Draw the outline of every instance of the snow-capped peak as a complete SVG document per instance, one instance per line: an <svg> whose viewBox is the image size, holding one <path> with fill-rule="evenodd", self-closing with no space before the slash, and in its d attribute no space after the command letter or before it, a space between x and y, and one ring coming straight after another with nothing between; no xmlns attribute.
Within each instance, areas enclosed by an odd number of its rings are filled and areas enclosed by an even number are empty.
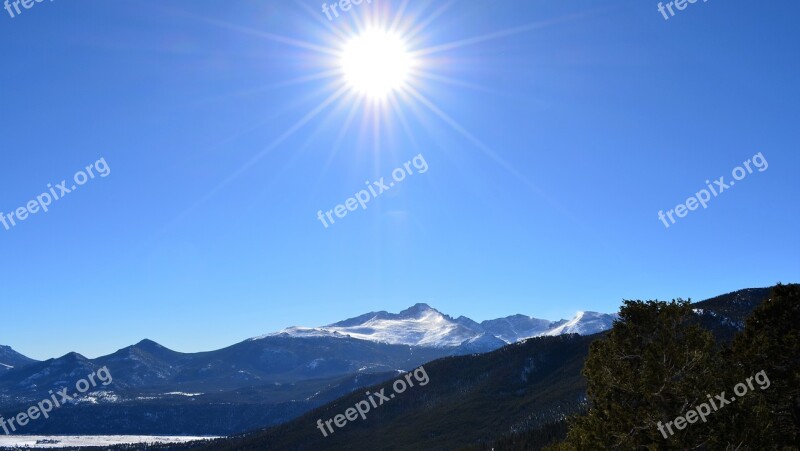
<svg viewBox="0 0 800 451"><path fill-rule="evenodd" d="M277 335L287 335L297 337L348 337L391 344L438 347L460 346L463 342L476 337L476 333L468 328L457 323L452 318L425 304L417 304L397 314L382 312L374 312L329 325L315 328L291 327L280 331Z"/></svg>
<svg viewBox="0 0 800 451"><path fill-rule="evenodd" d="M613 322L617 319L618 315L614 314L605 314L594 312L579 311L572 319L563 324L548 331L545 335L553 336L565 334L570 334L574 333L582 335L589 335L609 329L613 326Z"/></svg>
<svg viewBox="0 0 800 451"><path fill-rule="evenodd" d="M454 319L423 303L419 303L396 314L384 311L372 312L325 326L312 328L306 327L290 327L276 333L254 338L254 340L268 337L285 336L300 338L322 337L339 338L347 337L389 344L432 347L454 347L463 346L495 349L506 343L513 343L524 339L538 336L574 333L585 335L596 333L610 328L616 316L592 312L579 312L572 319L555 322L522 315L516 315L478 323L464 316Z"/></svg>

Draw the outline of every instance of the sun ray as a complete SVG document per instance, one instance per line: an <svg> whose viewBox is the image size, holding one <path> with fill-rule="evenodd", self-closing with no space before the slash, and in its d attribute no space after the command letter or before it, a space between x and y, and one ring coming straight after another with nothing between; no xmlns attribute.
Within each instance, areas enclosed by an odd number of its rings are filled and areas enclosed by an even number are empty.
<svg viewBox="0 0 800 451"><path fill-rule="evenodd" d="M286 131L267 146L256 154L246 163L217 186L212 192L212 194L235 179L255 163L273 150L299 130L335 101L346 92L346 88L342 87L334 93L292 126Z"/></svg>
<svg viewBox="0 0 800 451"><path fill-rule="evenodd" d="M424 29L431 23L448 10L455 4L456 0L449 0L449 1L439 7L439 8L429 15L415 27L407 32L406 35L410 38L408 39L414 38Z"/></svg>
<svg viewBox="0 0 800 451"><path fill-rule="evenodd" d="M391 98L389 102L398 118L401 124L401 127L409 140L415 152L422 150L418 141L415 136L407 119L401 107L397 98Z"/></svg>
<svg viewBox="0 0 800 451"><path fill-rule="evenodd" d="M245 90L242 90L226 94L222 94L199 99L194 102L194 105L200 105L206 103L210 103L223 100L227 100L239 97L243 97L266 92L287 87L335 77L339 75L339 70L335 69L328 69L320 72L275 83Z"/></svg>
<svg viewBox="0 0 800 451"><path fill-rule="evenodd" d="M327 158L321 168L321 174L311 192L316 192L322 182L323 178L322 176L326 175L344 140L359 110L356 106L358 103L358 99L351 97L351 103L349 111L345 120L336 138Z"/></svg>
<svg viewBox="0 0 800 451"><path fill-rule="evenodd" d="M602 243L602 237L599 237L596 231L585 223L550 196L528 178L518 171L495 152L468 131L456 121L445 113L413 88L409 87L406 91L437 116L474 145L485 154L541 198L574 224L586 232L597 237Z"/></svg>
<svg viewBox="0 0 800 451"><path fill-rule="evenodd" d="M223 188L236 179L258 161L276 148L323 111L330 105L347 92L346 87L342 86L319 105L298 121L286 131L255 155L238 169L176 216L163 228L162 233L174 225L191 212L207 201Z"/></svg>
<svg viewBox="0 0 800 451"><path fill-rule="evenodd" d="M418 50L414 53L416 57L419 57L466 46L489 41L506 37L542 28L583 17L588 13L584 12L546 21L540 21L504 30L494 32L482 35Z"/></svg>
<svg viewBox="0 0 800 451"><path fill-rule="evenodd" d="M548 195L537 185L531 181L495 152L468 131L455 120L445 113L412 87L408 87L408 92L420 102L456 131L476 146L481 151L543 199L563 212L568 213L554 200Z"/></svg>
<svg viewBox="0 0 800 451"><path fill-rule="evenodd" d="M393 32L399 32L398 26L400 21L403 17L403 15L408 5L410 0L403 0L396 13L392 22L389 26L389 30Z"/></svg>
<svg viewBox="0 0 800 451"><path fill-rule="evenodd" d="M304 153L313 142L316 137L325 129L325 126L331 118L333 114L329 114L321 123L317 125L300 146L296 147L293 152L289 153L289 158L270 178L268 182L264 184L259 195L254 197L254 202L251 202L249 210L251 211L259 208L259 201L270 194L274 194L275 190L273 188L280 179L280 176L286 172Z"/></svg>
<svg viewBox="0 0 800 451"><path fill-rule="evenodd" d="M332 22L324 19L324 16L320 14L309 6L299 0L294 0L294 3L309 14L312 17L316 18L316 20L325 26L328 31L335 35L338 39L340 41L346 40L348 36L338 28L334 26Z"/></svg>
<svg viewBox="0 0 800 451"><path fill-rule="evenodd" d="M347 28L351 36L357 34L358 30L363 30L368 28L367 19L366 20L367 15L363 16L359 15L354 16L354 26L347 24Z"/></svg>
<svg viewBox="0 0 800 451"><path fill-rule="evenodd" d="M434 74L429 71L414 71L413 76L417 78L426 79L466 88L484 92L491 94L498 95L501 93L497 90L481 85L464 81L449 77Z"/></svg>
<svg viewBox="0 0 800 451"><path fill-rule="evenodd" d="M304 41L287 37L272 33L268 33L263 31L211 18L196 16L192 16L201 21L223 28L254 36L308 50L312 50L320 53L329 55L335 57L339 55L336 49L318 45Z"/></svg>
<svg viewBox="0 0 800 451"><path fill-rule="evenodd" d="M381 116L380 111L377 113L372 115L373 123L373 134L372 132L373 140L373 151L379 158L381 154L380 149L381 144L380 137L381 136L380 129L380 120ZM379 107L373 106L377 109Z"/></svg>
<svg viewBox="0 0 800 451"><path fill-rule="evenodd" d="M232 133L214 143L207 146L201 151L204 154L209 153L225 144L230 143L243 136L258 129L271 122L277 117L292 109L297 107L312 98L322 90L317 90L317 93L312 93L297 99L288 104L284 105L278 110Z"/></svg>

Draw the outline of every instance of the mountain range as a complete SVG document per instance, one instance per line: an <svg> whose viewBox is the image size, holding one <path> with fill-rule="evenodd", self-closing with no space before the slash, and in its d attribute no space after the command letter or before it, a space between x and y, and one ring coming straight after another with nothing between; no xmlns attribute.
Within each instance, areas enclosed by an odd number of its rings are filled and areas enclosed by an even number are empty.
<svg viewBox="0 0 800 451"><path fill-rule="evenodd" d="M442 348L468 346L478 344L485 347L487 351L528 338L539 336L553 336L570 333L588 335L609 329L617 316L613 314L604 314L593 312L579 312L570 320L551 321L522 315L515 315L478 323L469 318L462 316L454 319L423 303L419 303L397 314L389 313L385 311L372 312L326 326L312 328L304 327L291 327L276 333L254 338L254 340L277 336L303 338L314 337L347 337L388 344Z"/></svg>
<svg viewBox="0 0 800 451"><path fill-rule="evenodd" d="M567 418L586 409L586 383L582 370L592 342L602 337L604 333L592 335L541 336L519 342L488 353L441 358L423 365L430 382L407 390L369 412L367 418L353 421L325 436L320 433L317 421L334 418L366 398L366 394L393 390L393 381L402 378L397 376L354 392L281 425L207 443L197 443L159 448L165 450L252 451L275 450L288 451L335 450L347 449L393 451L429 451L448 450L471 451L510 450L538 450L566 436ZM769 297L770 289L758 288L737 291L693 304L698 324L711 332L721 342L728 342L735 333L742 330L745 320L757 306Z"/></svg>
<svg viewBox="0 0 800 451"><path fill-rule="evenodd" d="M108 367L114 382L107 387L101 386L70 403L45 422L30 422L24 433L61 434L139 434L226 435L284 422L364 386L373 384L438 358L488 352L531 337L574 333L589 334L610 328L616 316L590 312L580 312L570 320L551 321L518 315L478 323L466 317L452 318L425 304L417 304L399 313L373 312L318 328L296 327L250 339L219 350L196 353L182 353L171 350L151 340L145 340L106 356L90 359L74 352L44 362L30 359L4 346L0 351L0 414L12 415L49 396L47 391L69 387L99 368ZM89 420L102 414L103 423Z"/></svg>
<svg viewBox="0 0 800 451"><path fill-rule="evenodd" d="M111 385L97 389L53 413L49 420L29 423L24 434L57 434L225 435L231 438L208 444L170 445L167 449L291 449L374 449L383 437L394 437L392 449L445 449L484 450L505 448L507 444L525 443L525 449L539 449L539 445L564 434L566 417L585 408L585 384L581 370L590 343L611 325L615 316L580 311L572 320L550 321L518 315L478 323L465 317L451 318L422 303L397 314L374 312L318 328L296 327L243 341L223 349L199 353L178 353L148 340L93 360L74 353L41 362L32 361L6 347L0 349L0 414L8 418L47 396L47 391L69 386L95 369L106 365L115 378ZM325 439L315 427L317 418L328 418L363 398L365 390L375 392L405 372L424 364L432 382L370 415L368 422L354 424ZM693 304L699 322L724 342L740 329L746 316L769 295L769 289L747 289Z"/></svg>

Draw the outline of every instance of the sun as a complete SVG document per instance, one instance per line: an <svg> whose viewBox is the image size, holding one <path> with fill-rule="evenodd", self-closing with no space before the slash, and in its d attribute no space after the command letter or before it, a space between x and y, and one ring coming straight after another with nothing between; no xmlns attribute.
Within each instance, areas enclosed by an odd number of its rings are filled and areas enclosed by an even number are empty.
<svg viewBox="0 0 800 451"><path fill-rule="evenodd" d="M406 42L398 34L377 28L370 28L349 40L345 45L341 54L340 64L344 79L351 89L373 100L379 100L384 99L393 92L402 89L407 83L414 65L414 60L407 48Z"/></svg>

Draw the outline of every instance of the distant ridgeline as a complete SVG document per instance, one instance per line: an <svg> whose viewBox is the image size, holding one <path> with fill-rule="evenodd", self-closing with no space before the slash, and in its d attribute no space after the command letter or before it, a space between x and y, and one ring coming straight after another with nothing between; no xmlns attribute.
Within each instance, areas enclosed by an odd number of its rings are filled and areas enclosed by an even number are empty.
<svg viewBox="0 0 800 451"><path fill-rule="evenodd" d="M295 328L292 332L303 337L284 332L253 339L213 353L181 354L147 341L92 361L75 354L62 357L74 366L90 366L110 362L122 369L116 370L113 390L123 401L66 407L35 433L186 435L228 435L250 429L257 431L208 444L170 445L155 449L261 450L376 449L377 444L394 443L397 449L419 450L434 449L535 449L564 439L567 431L565 417L587 411L587 381L581 373L592 343L608 334L540 336L475 355L463 347L431 347L384 343L345 336L337 331ZM691 321L710 331L719 343L727 343L743 329L747 316L769 296L769 289L748 289L689 305ZM432 381L423 387L416 387L371 413L366 420L349 424L324 438L315 427L318 418L331 418L364 399L366 391L378 390L398 375L397 368L409 369L423 364ZM54 361L30 363L0 376L0 392L5 393L20 379L50 368ZM326 328L353 328L367 319L358 317ZM400 314L432 314L429 306L419 305ZM238 380L226 376L231 363L244 375ZM444 316L446 320L470 325L469 321ZM3 407L2 412L13 412L19 409ZM378 312L389 321L395 316ZM145 373L138 362L148 363Z"/></svg>
<svg viewBox="0 0 800 451"><path fill-rule="evenodd" d="M381 388L381 384L370 386L314 410L283 425L208 444L169 449L240 450L308 450L341 449L378 450L389 444L396 450L536 450L563 440L568 429L565 417L585 413L588 407L586 395L587 381L581 374L592 342L606 337L608 332L588 336L575 335L534 338L484 354L444 358L424 364L432 383L392 401L365 422L350 424L327 437L322 437L315 428L316 418L325 418L361 400L365 392ZM719 340L721 346L742 329L745 320L769 295L770 289L748 289L724 295L688 306L689 323L702 326ZM606 449L601 446L587 449Z"/></svg>

